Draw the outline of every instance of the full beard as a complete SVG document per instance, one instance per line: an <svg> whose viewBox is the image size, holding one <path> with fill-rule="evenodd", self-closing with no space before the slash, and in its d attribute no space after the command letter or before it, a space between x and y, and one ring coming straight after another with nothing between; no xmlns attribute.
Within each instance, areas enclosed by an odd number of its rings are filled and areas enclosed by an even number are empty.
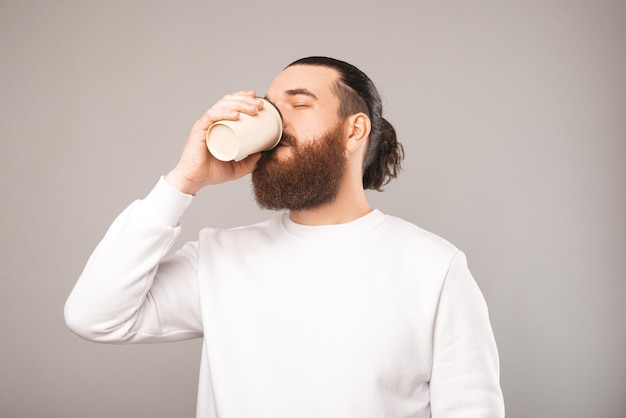
<svg viewBox="0 0 626 418"><path fill-rule="evenodd" d="M283 209L294 210L304 210L316 208L333 202L337 196L341 180L345 171L346 160L342 134L342 125L339 124L320 137L302 144L289 135L284 134L283 141L291 147L291 155L281 159L277 158L274 149L264 153L259 161L255 170L252 174L252 179L255 198L260 207L273 210Z"/></svg>

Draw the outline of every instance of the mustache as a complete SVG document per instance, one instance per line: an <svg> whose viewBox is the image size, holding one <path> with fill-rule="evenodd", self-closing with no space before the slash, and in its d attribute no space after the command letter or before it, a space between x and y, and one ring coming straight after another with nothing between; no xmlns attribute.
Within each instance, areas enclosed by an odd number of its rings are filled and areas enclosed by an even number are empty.
<svg viewBox="0 0 626 418"><path fill-rule="evenodd" d="M285 133L283 133L279 143L284 145L291 146L293 147L297 145L297 141L295 137L289 134Z"/></svg>

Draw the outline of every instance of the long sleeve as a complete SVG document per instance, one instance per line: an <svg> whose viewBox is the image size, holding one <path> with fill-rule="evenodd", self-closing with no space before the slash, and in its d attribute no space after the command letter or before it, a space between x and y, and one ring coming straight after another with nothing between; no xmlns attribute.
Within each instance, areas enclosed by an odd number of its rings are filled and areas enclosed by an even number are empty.
<svg viewBox="0 0 626 418"><path fill-rule="evenodd" d="M432 373L430 383L432 418L495 418L504 417L504 405L499 380L499 359L485 301L476 283L468 269L465 255L459 251L452 262L443 286L438 307L434 333L434 349Z"/></svg>
<svg viewBox="0 0 626 418"><path fill-rule="evenodd" d="M134 202L119 215L93 253L65 305L65 319L69 328L78 335L86 339L99 342L119 343L173 341L202 336L201 318L197 284L197 243L188 243L173 256L164 258L172 246L180 231L178 220L190 203L192 197L179 192L167 184L163 177L146 198Z"/></svg>

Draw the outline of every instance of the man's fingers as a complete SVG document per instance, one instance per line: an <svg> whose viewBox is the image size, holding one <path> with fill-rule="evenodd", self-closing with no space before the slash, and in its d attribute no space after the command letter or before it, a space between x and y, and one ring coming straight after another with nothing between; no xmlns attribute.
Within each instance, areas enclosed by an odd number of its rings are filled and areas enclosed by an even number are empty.
<svg viewBox="0 0 626 418"><path fill-rule="evenodd" d="M254 96L254 91L243 91L237 93L226 95L213 106L205 112L203 116L197 121L197 127L201 129L207 129L213 123L220 120L235 120L239 119L240 113L244 113L253 116L263 107L263 101Z"/></svg>

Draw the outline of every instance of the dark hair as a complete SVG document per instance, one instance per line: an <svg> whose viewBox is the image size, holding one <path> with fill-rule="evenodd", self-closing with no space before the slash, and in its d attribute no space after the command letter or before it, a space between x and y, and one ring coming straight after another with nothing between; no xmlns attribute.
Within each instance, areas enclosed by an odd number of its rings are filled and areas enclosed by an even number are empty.
<svg viewBox="0 0 626 418"><path fill-rule="evenodd" d="M361 112L365 113L371 119L371 131L369 135L368 145L363 164L363 188L381 191L382 187L398 176L404 156L403 146L397 140L396 133L393 127L382 115L382 100L375 85L368 76L356 67L348 63L333 58L314 56L293 61L288 67L296 65L312 65L328 67L337 70L340 75L338 82L333 87L340 100L340 117L344 118L350 115Z"/></svg>

